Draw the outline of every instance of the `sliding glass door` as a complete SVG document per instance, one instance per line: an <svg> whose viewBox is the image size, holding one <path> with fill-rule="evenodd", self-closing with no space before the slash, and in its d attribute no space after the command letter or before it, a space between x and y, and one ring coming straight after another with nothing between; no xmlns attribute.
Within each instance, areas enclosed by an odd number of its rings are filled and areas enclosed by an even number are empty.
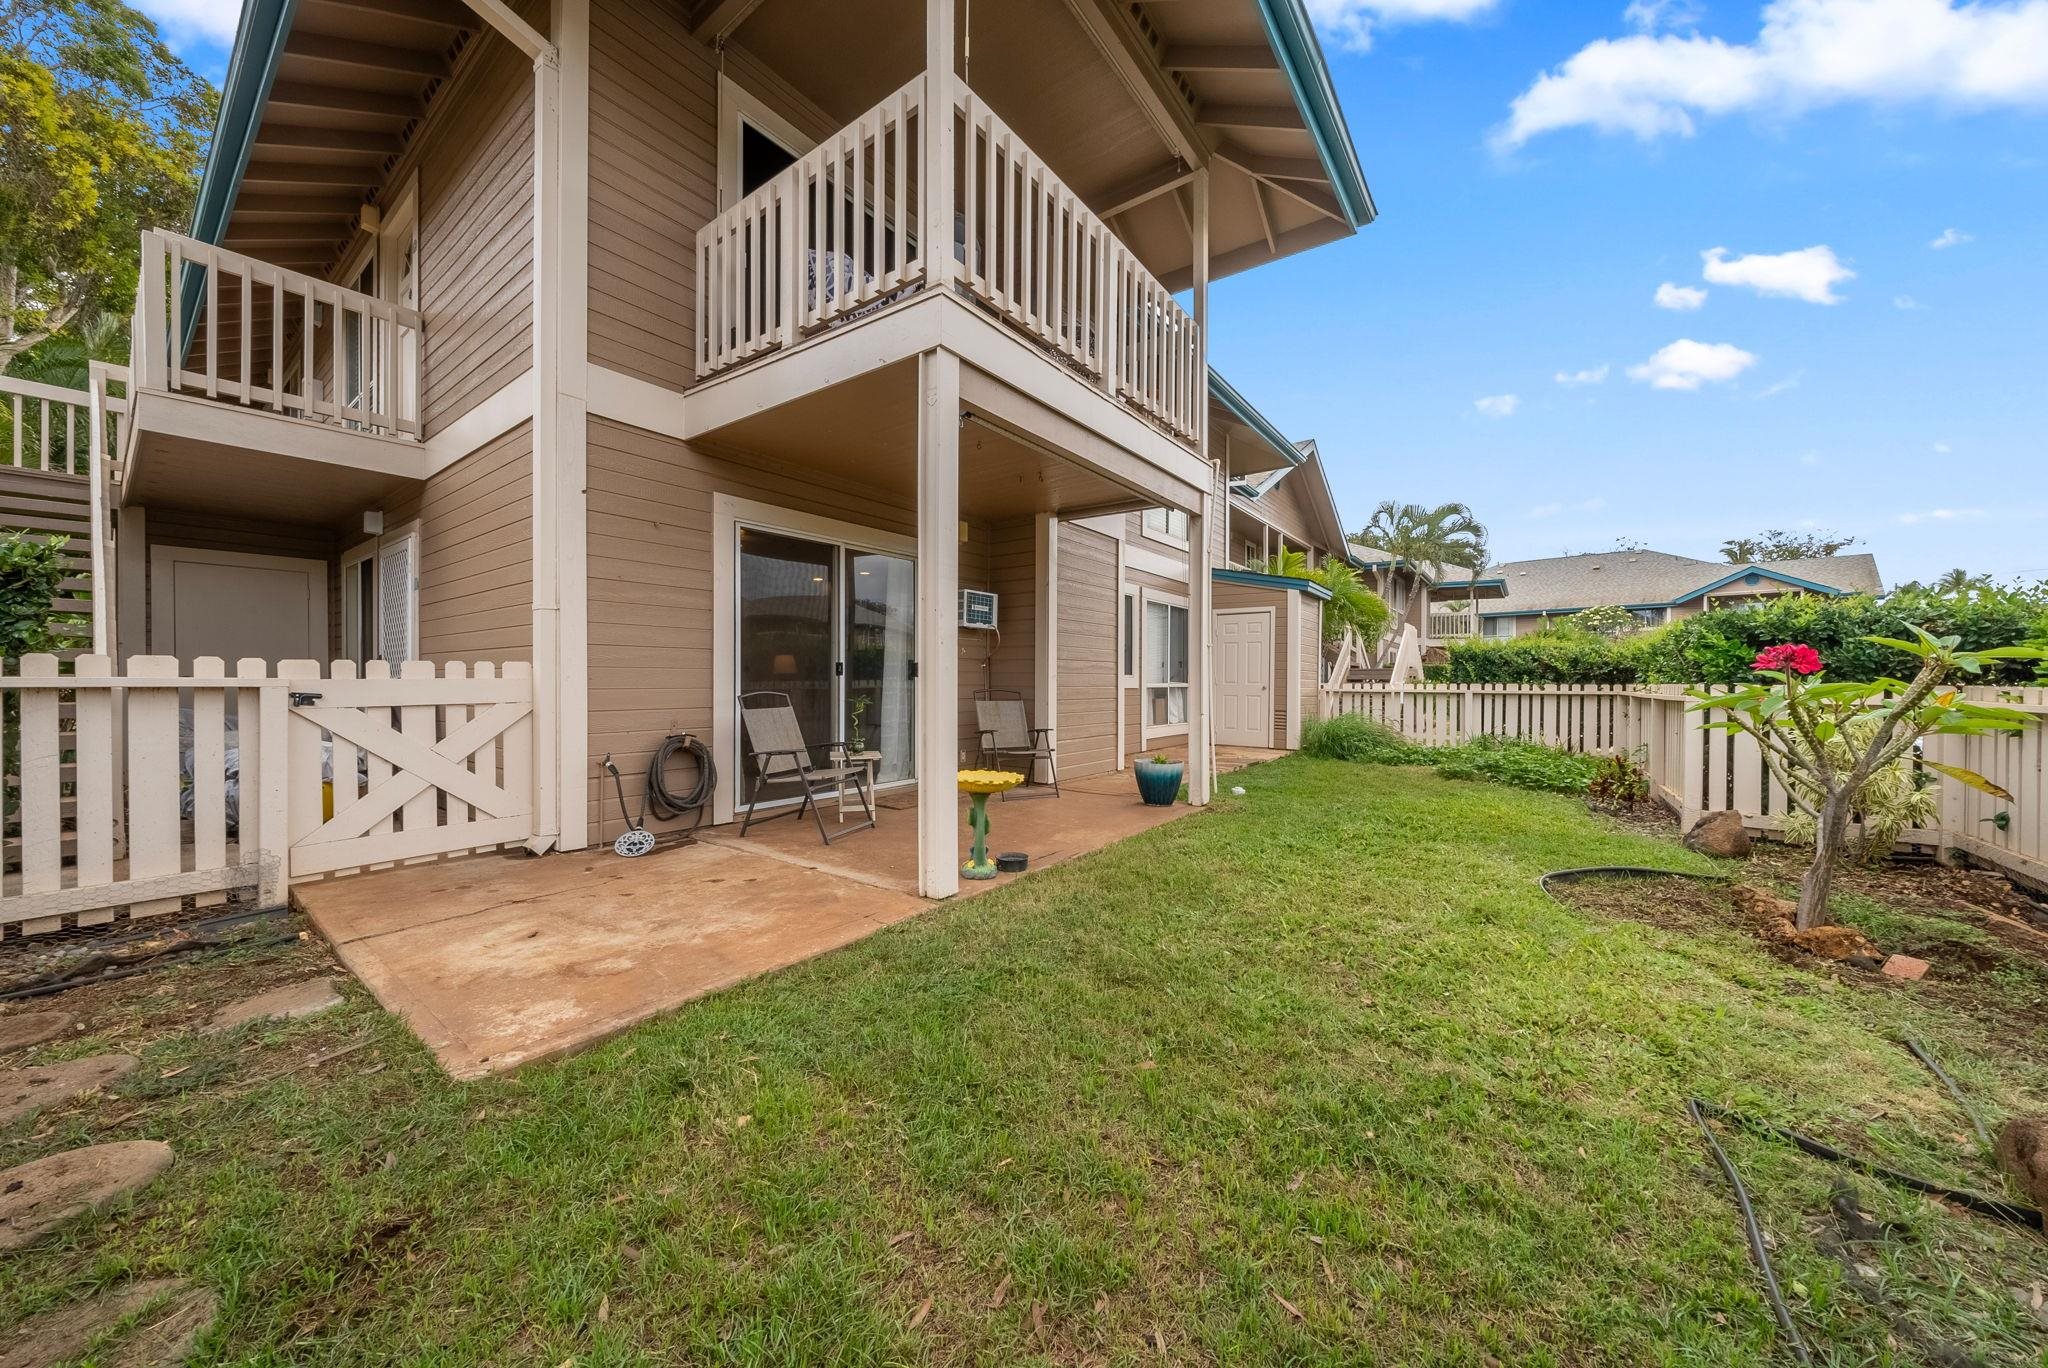
<svg viewBox="0 0 2048 1368"><path fill-rule="evenodd" d="M913 778L915 563L909 558L743 524L737 530L736 693L771 691L787 695L807 741L817 747L836 740L876 754L876 781L885 784ZM734 760L742 805L752 792L755 772L742 733ZM792 782L765 786L763 801L791 798L799 792Z"/></svg>

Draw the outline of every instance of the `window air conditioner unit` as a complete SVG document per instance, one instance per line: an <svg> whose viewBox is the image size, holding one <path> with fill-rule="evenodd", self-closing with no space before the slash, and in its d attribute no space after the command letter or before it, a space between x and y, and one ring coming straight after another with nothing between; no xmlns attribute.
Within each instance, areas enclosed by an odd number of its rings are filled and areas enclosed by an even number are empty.
<svg viewBox="0 0 2048 1368"><path fill-rule="evenodd" d="M958 596L958 626L971 629L992 630L996 628L998 596L994 592L972 589L961 589Z"/></svg>

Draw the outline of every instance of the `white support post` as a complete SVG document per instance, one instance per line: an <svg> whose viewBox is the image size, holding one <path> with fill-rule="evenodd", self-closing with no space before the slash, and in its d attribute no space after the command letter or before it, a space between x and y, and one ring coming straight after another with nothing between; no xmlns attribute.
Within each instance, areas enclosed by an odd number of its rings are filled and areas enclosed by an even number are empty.
<svg viewBox="0 0 2048 1368"><path fill-rule="evenodd" d="M956 266L951 252L940 245L954 241L954 132L955 64L957 45L957 0L926 0L926 96L922 119L923 159L919 191L922 243L928 284L935 289L949 284Z"/></svg>
<svg viewBox="0 0 2048 1368"><path fill-rule="evenodd" d="M1211 799L1214 769L1210 698L1212 618L1211 540L1212 496L1205 491L1189 518L1189 628L1193 639L1189 643L1189 692L1188 773L1189 803L1194 806L1205 806Z"/></svg>
<svg viewBox="0 0 2048 1368"><path fill-rule="evenodd" d="M494 0L472 0L472 6L534 62L534 210L532 492L535 831L532 849L579 849L588 842L587 580L586 576L589 26L589 0L558 0L552 7L553 42L542 40Z"/></svg>
<svg viewBox="0 0 2048 1368"><path fill-rule="evenodd" d="M1040 512L1035 520L1036 608L1034 628L1034 685L1033 716L1038 727L1058 728L1058 563L1059 524L1056 515ZM1051 782L1054 762L1047 765L1044 782ZM1057 748L1058 737L1056 729L1050 736Z"/></svg>
<svg viewBox="0 0 2048 1368"><path fill-rule="evenodd" d="M1212 589L1211 568L1216 519L1227 516L1227 503L1215 505L1216 466L1212 459L1210 487L1203 491L1198 508L1190 510L1189 543L1190 641L1189 654L1189 802L1197 807L1208 804L1212 795L1214 768L1211 695ZM1208 170L1204 167L1196 170L1192 188L1193 209L1190 222L1193 276L1192 303L1199 348L1197 370L1202 394L1197 406L1200 453L1208 459L1207 392L1207 363L1210 195Z"/></svg>
<svg viewBox="0 0 2048 1368"><path fill-rule="evenodd" d="M88 459L86 472L89 498L92 655L112 657L114 597L113 567L107 553L111 526L107 506L109 488L106 449L105 415L108 375L102 362L89 362Z"/></svg>
<svg viewBox="0 0 2048 1368"><path fill-rule="evenodd" d="M917 624L918 662L916 697L917 733L919 893L930 898L949 897L958 891L960 852L957 777L959 695L958 691L959 473L960 381L958 356L942 349L924 353L919 359Z"/></svg>

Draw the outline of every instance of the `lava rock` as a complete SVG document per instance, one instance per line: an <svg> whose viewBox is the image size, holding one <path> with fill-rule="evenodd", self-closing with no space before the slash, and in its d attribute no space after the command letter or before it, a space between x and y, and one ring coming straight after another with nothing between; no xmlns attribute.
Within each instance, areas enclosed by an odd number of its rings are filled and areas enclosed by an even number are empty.
<svg viewBox="0 0 2048 1368"><path fill-rule="evenodd" d="M1706 813L1697 820L1683 838L1683 845L1697 852L1719 858L1747 858L1752 852L1752 841L1744 825L1742 814L1732 810Z"/></svg>

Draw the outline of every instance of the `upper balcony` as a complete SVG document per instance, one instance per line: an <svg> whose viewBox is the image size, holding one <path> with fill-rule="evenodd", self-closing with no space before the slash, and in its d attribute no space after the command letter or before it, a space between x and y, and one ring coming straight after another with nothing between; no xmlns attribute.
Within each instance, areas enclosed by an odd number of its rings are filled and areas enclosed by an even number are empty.
<svg viewBox="0 0 2048 1368"><path fill-rule="evenodd" d="M129 417L115 451L123 502L193 502L299 522L323 522L368 507L426 472L420 409L423 326L417 310L178 234L154 230L144 234L128 379Z"/></svg>
<svg viewBox="0 0 2048 1368"><path fill-rule="evenodd" d="M1207 399L1205 353L1197 323L1109 226L962 81L950 82L950 139L934 148L944 124L930 113L930 81L921 73L704 226L697 235L697 374L704 379L876 313L925 289L953 286L1015 332L1179 440L1199 444ZM927 223L951 224L947 240L932 245ZM924 211L931 192L950 208L935 219ZM935 167L946 184L928 188Z"/></svg>

